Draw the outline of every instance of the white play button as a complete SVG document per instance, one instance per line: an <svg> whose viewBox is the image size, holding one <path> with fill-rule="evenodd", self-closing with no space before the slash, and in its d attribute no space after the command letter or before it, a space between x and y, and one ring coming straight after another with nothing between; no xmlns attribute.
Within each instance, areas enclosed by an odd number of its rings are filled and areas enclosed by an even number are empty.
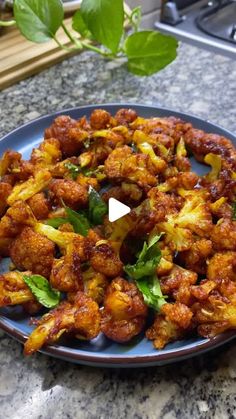
<svg viewBox="0 0 236 419"><path fill-rule="evenodd" d="M113 222L124 216L129 213L130 213L131 209L126 205L122 203L114 198L110 198L108 204L108 213L109 221L112 222Z"/></svg>

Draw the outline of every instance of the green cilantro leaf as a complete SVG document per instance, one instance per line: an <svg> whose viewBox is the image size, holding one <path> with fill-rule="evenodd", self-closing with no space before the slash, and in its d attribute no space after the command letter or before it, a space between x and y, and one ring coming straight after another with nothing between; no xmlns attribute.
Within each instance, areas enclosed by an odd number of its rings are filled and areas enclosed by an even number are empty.
<svg viewBox="0 0 236 419"><path fill-rule="evenodd" d="M156 275L152 275L154 276L144 278L136 281L136 284L138 288L143 295L144 300L147 305L157 311L160 311L161 306L166 303L165 297L163 296L160 285L159 281Z"/></svg>
<svg viewBox="0 0 236 419"><path fill-rule="evenodd" d="M125 272L132 278L137 280L142 278L146 276L150 276L154 274L156 268L160 261L161 257L161 252L157 244L162 234L160 234L153 237L150 243L144 242L143 247L141 251L138 255L138 259L134 265L128 264L125 267Z"/></svg>

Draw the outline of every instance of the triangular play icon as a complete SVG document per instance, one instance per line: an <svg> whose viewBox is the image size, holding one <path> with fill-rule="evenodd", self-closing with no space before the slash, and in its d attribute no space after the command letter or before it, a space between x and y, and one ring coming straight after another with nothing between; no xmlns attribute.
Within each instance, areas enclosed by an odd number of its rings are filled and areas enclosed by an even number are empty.
<svg viewBox="0 0 236 419"><path fill-rule="evenodd" d="M113 222L124 216L129 213L130 213L131 209L126 205L122 203L114 198L110 198L108 204L108 213L109 221L112 222Z"/></svg>

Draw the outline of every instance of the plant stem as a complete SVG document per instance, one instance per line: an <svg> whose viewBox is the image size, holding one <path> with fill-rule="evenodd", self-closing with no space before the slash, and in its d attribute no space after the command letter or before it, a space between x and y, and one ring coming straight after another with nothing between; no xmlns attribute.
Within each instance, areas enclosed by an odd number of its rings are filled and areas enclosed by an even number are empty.
<svg viewBox="0 0 236 419"><path fill-rule="evenodd" d="M82 49L82 47L83 47L81 42L74 37L67 28L64 23L63 21L62 23L62 27L64 31L68 37L71 41L71 42L75 44L78 49Z"/></svg>
<svg viewBox="0 0 236 419"><path fill-rule="evenodd" d="M15 20L11 20L5 21L0 20L0 26L9 27L7 26L12 26L16 24L16 21Z"/></svg>
<svg viewBox="0 0 236 419"><path fill-rule="evenodd" d="M81 41L81 43L83 47L91 50L100 54L101 55L103 55L105 57L111 58L115 58L117 57L113 54L106 52L99 48L91 44L84 41Z"/></svg>
<svg viewBox="0 0 236 419"><path fill-rule="evenodd" d="M60 48L68 52L73 52L77 50L79 49L75 47L73 48L71 48L67 47L60 43L60 41L55 37L57 36L53 36L54 41L55 41Z"/></svg>

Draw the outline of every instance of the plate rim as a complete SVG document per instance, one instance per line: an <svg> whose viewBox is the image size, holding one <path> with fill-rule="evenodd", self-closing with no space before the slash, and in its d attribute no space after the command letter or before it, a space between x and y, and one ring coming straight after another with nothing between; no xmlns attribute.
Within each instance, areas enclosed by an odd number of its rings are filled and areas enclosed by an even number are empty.
<svg viewBox="0 0 236 419"><path fill-rule="evenodd" d="M127 355L100 353L87 351L60 345L49 345L38 352L58 358L73 362L82 363L96 366L125 367L135 366L136 367L158 365L162 365L196 356L220 346L236 337L236 331L230 330L210 339L206 338L199 342L190 344L185 347L179 347L152 354L133 354ZM47 119L54 118L65 113L85 111L86 112L96 108L131 108L153 110L175 115L183 119L185 118L199 122L208 124L218 131L223 131L225 135L236 141L236 135L231 132L227 129L219 125L192 114L174 110L170 108L157 105L148 105L140 103L113 102L111 103L103 103L84 105L64 109L42 115L19 126L4 135L0 140L0 144L23 129ZM11 323L11 319L4 315L0 313L0 328L9 335L23 344L28 336L23 332Z"/></svg>

